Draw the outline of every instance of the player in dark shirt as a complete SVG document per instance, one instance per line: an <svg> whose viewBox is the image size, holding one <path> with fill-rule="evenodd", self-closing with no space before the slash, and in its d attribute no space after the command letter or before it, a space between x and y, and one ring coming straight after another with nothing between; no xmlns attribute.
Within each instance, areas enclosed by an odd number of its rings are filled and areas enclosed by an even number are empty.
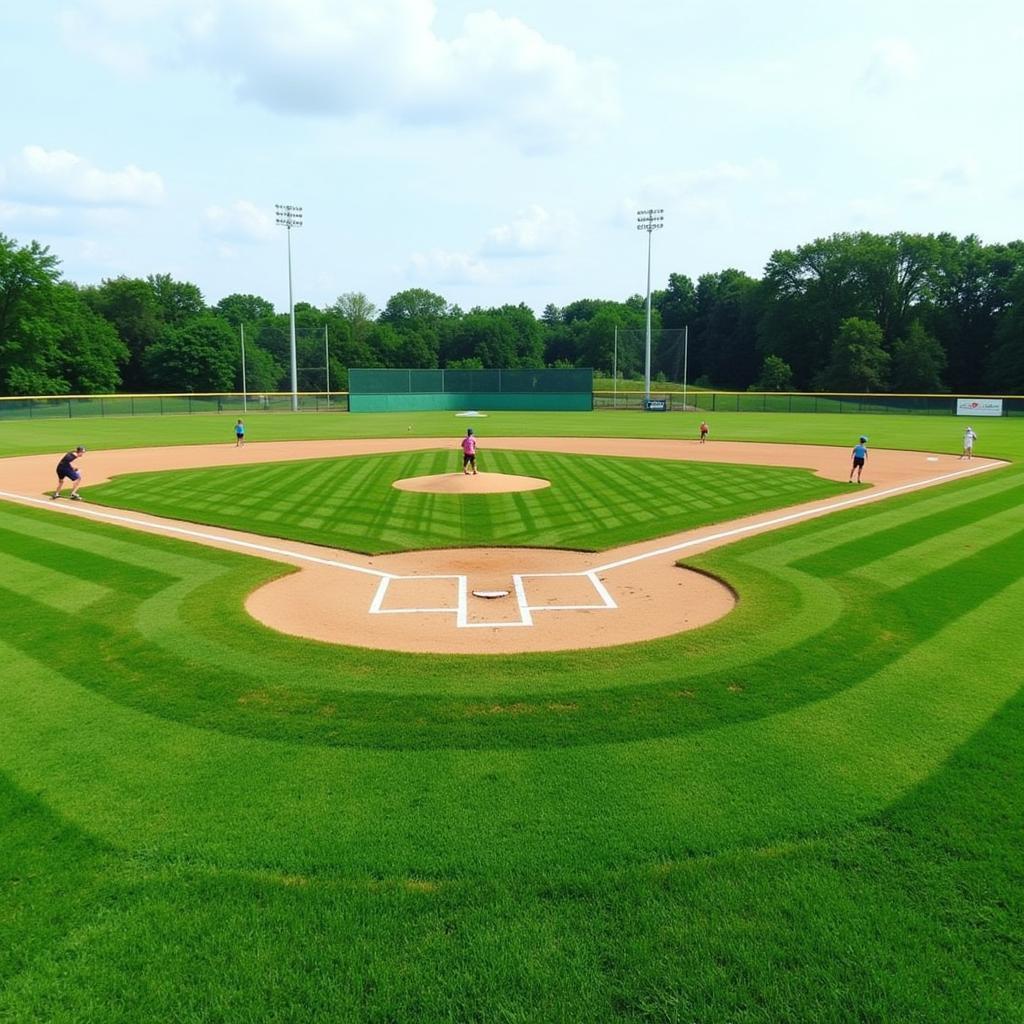
<svg viewBox="0 0 1024 1024"><path fill-rule="evenodd" d="M81 473L74 467L73 462L86 452L85 447L79 446L75 449L65 454L56 467L57 479L57 486L52 496L54 500L60 497L64 479L72 481L72 487L69 497L73 500L81 500L78 491L81 481Z"/></svg>

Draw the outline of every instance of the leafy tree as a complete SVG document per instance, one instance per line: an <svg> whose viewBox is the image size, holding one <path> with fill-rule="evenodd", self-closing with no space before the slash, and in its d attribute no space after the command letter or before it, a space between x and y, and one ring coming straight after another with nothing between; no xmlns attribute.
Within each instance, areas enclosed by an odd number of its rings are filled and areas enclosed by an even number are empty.
<svg viewBox="0 0 1024 1024"><path fill-rule="evenodd" d="M169 274L149 275L147 281L154 294L160 313L161 318L165 324L176 327L205 314L207 310L204 298L198 286L191 283L175 281Z"/></svg>
<svg viewBox="0 0 1024 1024"><path fill-rule="evenodd" d="M1024 268L1020 268L1006 286L1010 304L999 319L994 336L994 349L987 368L986 379L988 389L999 394L1024 394Z"/></svg>
<svg viewBox="0 0 1024 1024"><path fill-rule="evenodd" d="M20 247L15 240L0 233L0 386L6 394L45 394L66 392L69 382L59 373L59 331L53 320L54 291L60 278L59 260L36 241Z"/></svg>
<svg viewBox="0 0 1024 1024"><path fill-rule="evenodd" d="M217 315L221 316L237 329L241 325L249 325L274 315L273 305L267 300L255 295L234 293L223 298L217 303L213 310Z"/></svg>
<svg viewBox="0 0 1024 1024"><path fill-rule="evenodd" d="M148 348L145 356L146 368L153 384L162 390L171 391L206 392L229 391L235 386L240 360L240 353L234 331L222 318L211 315L187 321L182 327L168 329L163 340Z"/></svg>
<svg viewBox="0 0 1024 1024"><path fill-rule="evenodd" d="M83 289L83 296L93 310L112 324L129 352L128 359L122 370L123 384L130 391L145 391L150 385L144 360L146 349L161 339L164 327L160 306L152 287L147 281L122 276L115 279L106 279L97 287Z"/></svg>
<svg viewBox="0 0 1024 1024"><path fill-rule="evenodd" d="M891 386L897 392L934 393L943 391L942 375L946 365L945 353L937 340L925 331L919 320L914 320L906 337L897 339L893 344Z"/></svg>
<svg viewBox="0 0 1024 1024"><path fill-rule="evenodd" d="M758 325L763 315L764 291L761 283L739 270L728 269L716 274L702 275L697 288L698 305L697 330L691 333L691 340L697 343L691 347L690 369L694 376L706 374L719 386L741 389L747 387L756 377L760 360L758 353Z"/></svg>
<svg viewBox="0 0 1024 1024"><path fill-rule="evenodd" d="M831 391L868 392L885 390L890 358L883 348L881 327L872 321L851 317L842 321L832 348L832 356L829 366L820 377L818 383L820 389Z"/></svg>
<svg viewBox="0 0 1024 1024"><path fill-rule="evenodd" d="M128 358L128 350L111 324L93 311L85 302L79 290L73 284L62 282L54 289L51 311L57 330L58 363L61 375L68 383L70 392L78 394L107 394L115 392L121 383L120 367Z"/></svg>
<svg viewBox="0 0 1024 1024"><path fill-rule="evenodd" d="M777 356L771 355L765 357L759 379L750 386L749 391L775 391L780 392L793 390L793 379L792 370L786 362Z"/></svg>

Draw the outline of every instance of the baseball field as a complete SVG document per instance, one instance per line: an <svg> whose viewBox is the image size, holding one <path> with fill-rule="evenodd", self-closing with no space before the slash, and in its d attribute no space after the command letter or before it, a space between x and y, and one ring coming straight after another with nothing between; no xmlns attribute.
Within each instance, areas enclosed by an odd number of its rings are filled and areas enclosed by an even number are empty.
<svg viewBox="0 0 1024 1024"><path fill-rule="evenodd" d="M535 491L406 493L394 481L459 473L465 421L448 414L247 416L247 447L234 450L231 415L5 422L0 435L0 1021L309 1021L1020 1022L1024 1007L1024 423L1008 418L975 423L978 459L959 461L963 421L950 416L737 414L715 416L709 445L697 445L697 415L496 413L477 421L480 473L546 481ZM53 465L81 443L84 502L50 501ZM848 484L850 449L862 432L871 438L863 484ZM509 597L477 608L465 590L504 581ZM700 585L728 598L714 615L699 616L713 598Z"/></svg>

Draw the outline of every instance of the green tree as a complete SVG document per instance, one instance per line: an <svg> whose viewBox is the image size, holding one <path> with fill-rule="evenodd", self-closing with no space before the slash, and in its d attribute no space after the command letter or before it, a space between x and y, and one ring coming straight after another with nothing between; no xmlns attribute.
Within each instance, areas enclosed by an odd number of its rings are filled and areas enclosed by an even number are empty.
<svg viewBox="0 0 1024 1024"><path fill-rule="evenodd" d="M99 286L83 289L82 294L92 309L112 324L128 351L128 359L122 370L123 384L130 391L143 391L151 389L143 356L148 347L161 339L164 328L160 307L152 287L147 281L122 276L115 279L106 279Z"/></svg>
<svg viewBox="0 0 1024 1024"><path fill-rule="evenodd" d="M1010 301L1008 308L1003 311L995 330L993 351L986 369L986 382L989 390L999 394L1024 394L1024 268L1020 268L1008 283L1006 291Z"/></svg>
<svg viewBox="0 0 1024 1024"><path fill-rule="evenodd" d="M821 390L832 391L867 392L880 391L886 388L890 358L882 344L883 337L881 327L875 322L855 317L851 317L842 321L833 345L831 362L817 382Z"/></svg>
<svg viewBox="0 0 1024 1024"><path fill-rule="evenodd" d="M202 294L198 286L188 282L175 281L168 273L148 276L147 282L152 290L158 306L163 323L175 327L206 314L207 308Z"/></svg>
<svg viewBox="0 0 1024 1024"><path fill-rule="evenodd" d="M168 329L163 340L149 347L145 355L147 373L155 387L170 392L209 392L230 391L234 386L239 372L240 352L235 332L222 318L210 315L190 320L180 327Z"/></svg>
<svg viewBox="0 0 1024 1024"><path fill-rule="evenodd" d="M793 390L793 379L792 370L786 362L777 356L771 355L765 357L759 379L749 386L750 391L773 391L780 392Z"/></svg>
<svg viewBox="0 0 1024 1024"><path fill-rule="evenodd" d="M458 315L442 296L421 288L411 288L395 294L389 300L379 318L380 323L392 327L397 338L386 336L389 348L381 353L391 367L433 368L438 366L441 344L441 333L446 321Z"/></svg>
<svg viewBox="0 0 1024 1024"><path fill-rule="evenodd" d="M66 392L70 384L60 372L59 329L53 317L54 292L60 279L59 260L45 247L34 241L22 247L13 239L0 233L0 388L7 394L45 394Z"/></svg>
<svg viewBox="0 0 1024 1024"><path fill-rule="evenodd" d="M71 283L61 282L53 291L52 315L58 330L57 344L61 376L67 381L71 392L78 394L107 394L115 392L121 384L120 366L128 360L128 350L111 324L93 311L84 300L78 288Z"/></svg>
<svg viewBox="0 0 1024 1024"><path fill-rule="evenodd" d="M943 391L942 377L946 364L946 357L942 347L937 340L927 332L918 320L913 320L906 337L897 339L892 346L892 368L890 384L896 392L924 393L934 393Z"/></svg>
<svg viewBox="0 0 1024 1024"><path fill-rule="evenodd" d="M274 315L273 305L267 300L255 295L234 293L221 299L214 308L213 312L227 320L233 327L237 328L241 325L250 325Z"/></svg>

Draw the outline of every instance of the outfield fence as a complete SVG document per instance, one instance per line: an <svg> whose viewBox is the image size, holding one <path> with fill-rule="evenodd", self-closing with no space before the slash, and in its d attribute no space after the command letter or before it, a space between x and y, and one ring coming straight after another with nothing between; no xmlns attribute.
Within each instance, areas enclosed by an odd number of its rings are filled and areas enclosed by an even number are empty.
<svg viewBox="0 0 1024 1024"><path fill-rule="evenodd" d="M154 394L85 396L40 396L0 398L0 421L6 420L173 415L221 413L238 416L253 412L288 412L292 410L292 392L262 394L220 393ZM348 392L311 392L298 394L298 409L303 412L349 412Z"/></svg>
<svg viewBox="0 0 1024 1024"><path fill-rule="evenodd" d="M237 417L253 412L291 412L292 392L259 394L225 393L201 393L0 397L0 421L221 413ZM871 394L701 391L651 391L651 398L659 411L701 413L740 412L837 413L844 414L883 413L946 416L957 415L957 400L967 395ZM297 395L300 413L350 412L350 397L348 392L307 392ZM593 391L592 400L594 410L642 410L648 407L644 391ZM1002 417L1024 416L1024 396L970 396L986 400L994 398L1002 402ZM480 396L461 395L471 404L475 406ZM488 405L479 403L486 412Z"/></svg>
<svg viewBox="0 0 1024 1024"><path fill-rule="evenodd" d="M722 412L847 413L855 414L872 413L914 414L943 416L956 415L958 399L968 397L969 392L955 395L818 393L778 392L686 391L657 391L652 389L650 399L659 411L711 413ZM622 409L643 410L649 406L644 391L595 391L594 396L594 409ZM1024 416L1024 396L971 396L1002 401L1002 416Z"/></svg>

